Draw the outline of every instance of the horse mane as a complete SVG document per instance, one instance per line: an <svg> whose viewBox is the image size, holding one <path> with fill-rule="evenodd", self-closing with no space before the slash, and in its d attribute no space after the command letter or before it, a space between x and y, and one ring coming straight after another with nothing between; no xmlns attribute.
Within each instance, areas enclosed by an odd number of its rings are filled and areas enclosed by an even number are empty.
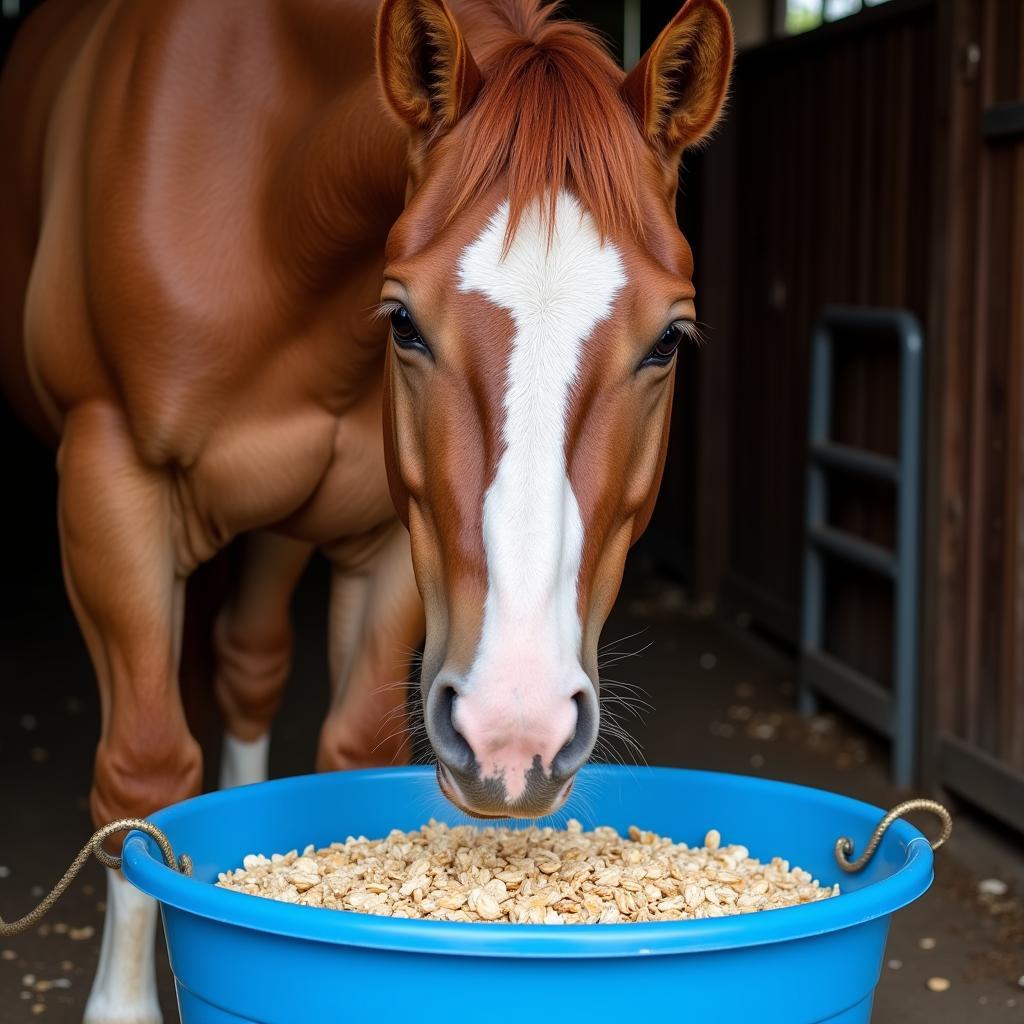
<svg viewBox="0 0 1024 1024"><path fill-rule="evenodd" d="M490 189L503 174L507 178L509 215L506 245L510 242L525 210L536 199L546 204L546 222L551 231L558 194L563 189L570 190L593 216L602 239L624 229L644 237L636 162L642 142L636 121L618 92L624 76L595 32L579 23L553 17L557 4L544 4L542 0L468 0L456 10L465 11L479 27L472 40L483 78L483 85L466 121L471 140L466 144L459 185L448 222Z"/></svg>

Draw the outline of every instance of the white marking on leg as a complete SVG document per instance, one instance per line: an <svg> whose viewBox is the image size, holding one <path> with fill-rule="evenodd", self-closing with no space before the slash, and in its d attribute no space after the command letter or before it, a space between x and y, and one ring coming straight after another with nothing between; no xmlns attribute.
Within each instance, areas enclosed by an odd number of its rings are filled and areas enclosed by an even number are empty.
<svg viewBox="0 0 1024 1024"><path fill-rule="evenodd" d="M162 1019L158 1003L155 976L154 942L158 911L157 901L135 889L118 871L107 869L107 900L100 956L94 982L85 1009L84 1024L161 1024Z"/></svg>
<svg viewBox="0 0 1024 1024"><path fill-rule="evenodd" d="M574 727L575 709L565 698L590 683L579 663L581 633L576 597L584 534L577 501L568 478L565 454L567 417L584 345L600 321L608 317L627 276L616 246L602 243L591 217L569 193L559 195L552 234L537 202L523 217L508 252L502 255L509 210L505 203L459 260L461 289L481 292L511 314L516 329L509 360L504 401L503 453L483 504L483 536L488 575L488 590L480 645L463 693L479 692L455 714L472 715L474 723L463 722L476 737L483 775L502 775L509 799L522 795L531 756L527 744L517 753L502 747L505 736L539 737L534 750L549 764L557 749L544 749L543 738L567 737ZM552 721L555 706L558 714L573 717L573 721Z"/></svg>
<svg viewBox="0 0 1024 1024"><path fill-rule="evenodd" d="M219 780L219 789L226 789L266 781L268 774L270 733L269 729L264 735L253 741L244 741L233 736L228 732L224 732Z"/></svg>

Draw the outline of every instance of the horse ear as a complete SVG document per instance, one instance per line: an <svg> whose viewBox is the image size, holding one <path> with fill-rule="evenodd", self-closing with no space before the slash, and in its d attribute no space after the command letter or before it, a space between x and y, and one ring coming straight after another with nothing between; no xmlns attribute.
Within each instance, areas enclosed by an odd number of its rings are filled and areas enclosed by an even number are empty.
<svg viewBox="0 0 1024 1024"><path fill-rule="evenodd" d="M415 131L437 136L451 130L473 101L481 85L480 72L451 13L443 0L384 0L380 9L377 36L377 57L378 73L388 104L399 119Z"/></svg>
<svg viewBox="0 0 1024 1024"><path fill-rule="evenodd" d="M698 143L710 133L718 119L726 96L733 55L733 37L730 17L720 0L688 0L621 85L623 96L633 110L647 140L667 158L677 161L684 149Z"/></svg>

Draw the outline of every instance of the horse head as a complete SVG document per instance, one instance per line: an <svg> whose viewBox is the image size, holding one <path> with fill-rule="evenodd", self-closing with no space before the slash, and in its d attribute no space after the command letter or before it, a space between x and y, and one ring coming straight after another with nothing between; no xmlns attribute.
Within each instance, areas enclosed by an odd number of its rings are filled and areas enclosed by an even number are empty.
<svg viewBox="0 0 1024 1024"><path fill-rule="evenodd" d="M650 519L665 459L677 348L696 336L692 254L676 223L675 200L680 154L712 131L726 94L732 51L730 19L719 0L689 0L632 71L624 76L588 29L509 2L504 28L474 27L470 4L462 28L442 0L384 0L378 27L378 72L385 99L409 135L407 206L388 237L381 309L392 325L385 384L385 449L393 501L410 530L414 564L428 622L421 682L427 733L437 756L439 784L453 803L478 816L538 816L559 807L594 746L599 728L598 638L619 589L626 553Z"/></svg>

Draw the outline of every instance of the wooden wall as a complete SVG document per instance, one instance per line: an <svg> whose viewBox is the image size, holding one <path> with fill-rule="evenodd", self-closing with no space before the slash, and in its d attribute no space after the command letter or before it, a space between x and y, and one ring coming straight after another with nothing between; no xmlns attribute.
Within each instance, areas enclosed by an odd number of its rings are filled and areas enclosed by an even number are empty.
<svg viewBox="0 0 1024 1024"><path fill-rule="evenodd" d="M935 6L915 3L851 25L773 44L740 58L731 111L735 187L733 225L731 279L724 284L735 312L728 343L732 378L732 462L730 531L726 586L737 603L749 607L774 633L794 640L799 608L810 335L816 315L827 304L899 306L911 309L928 325L928 274L932 219L932 165L934 160ZM895 355L881 350L840 368L834 430L849 442L893 454L896 443ZM831 588L830 631L842 652L885 666L888 656L876 634L888 617L890 596L884 586L848 575ZM892 536L892 502L889 493L855 495L853 491L835 505L837 522L874 540ZM699 263L701 293L717 291L724 283L708 277ZM707 156L706 177L718 175L714 149Z"/></svg>
<svg viewBox="0 0 1024 1024"><path fill-rule="evenodd" d="M950 214L936 272L935 316L940 322L931 374L929 518L926 546L924 669L931 696L927 712L931 774L1024 830L1024 147L1024 7L1019 0L962 0L947 11L951 70L946 98L950 129L942 162L950 198Z"/></svg>
<svg viewBox="0 0 1024 1024"><path fill-rule="evenodd" d="M697 206L698 313L709 322L712 344L698 359L687 430L686 497L692 507L691 584L698 593L717 594L783 640L794 641L799 612L809 344L813 320L825 304L896 306L911 310L924 326L926 383L921 662L922 778L949 786L1024 830L1024 105L1024 5L1018 0L895 0L842 23L750 52L739 60L729 125L691 169L690 201ZM830 571L826 599L827 647L883 683L890 676L892 595L886 583L838 566ZM895 454L898 376L894 355L881 349L838 361L834 432L841 440ZM834 523L887 546L893 540L893 496L883 487L847 486L837 479L829 512Z"/></svg>

